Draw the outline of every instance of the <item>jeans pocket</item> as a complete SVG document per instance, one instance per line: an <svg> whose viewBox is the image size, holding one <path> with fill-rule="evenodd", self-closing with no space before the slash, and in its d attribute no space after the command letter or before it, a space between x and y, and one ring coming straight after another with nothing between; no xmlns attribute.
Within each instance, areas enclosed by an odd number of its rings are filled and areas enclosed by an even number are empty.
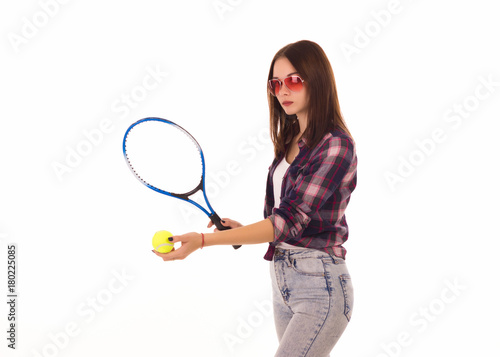
<svg viewBox="0 0 500 357"><path fill-rule="evenodd" d="M339 277L342 288L344 299L344 314L346 317L348 321L350 321L352 312L354 298L353 293L353 287L350 275L348 274L343 274L339 276Z"/></svg>
<svg viewBox="0 0 500 357"><path fill-rule="evenodd" d="M314 258L292 258L291 263L292 269L296 272L302 275L317 276L324 276L325 274L324 264L322 259Z"/></svg>

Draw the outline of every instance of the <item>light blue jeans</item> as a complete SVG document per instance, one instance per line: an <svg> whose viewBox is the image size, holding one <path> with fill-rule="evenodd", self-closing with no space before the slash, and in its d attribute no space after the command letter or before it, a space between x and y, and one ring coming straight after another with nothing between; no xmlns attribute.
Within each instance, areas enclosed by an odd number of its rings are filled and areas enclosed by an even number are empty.
<svg viewBox="0 0 500 357"><path fill-rule="evenodd" d="M273 260L270 265L273 293L273 306L276 329L280 345L274 357L327 357L344 331L351 317L353 305L353 287L345 261L341 258L331 256L327 253L312 249L300 250L281 249L277 248Z"/></svg>

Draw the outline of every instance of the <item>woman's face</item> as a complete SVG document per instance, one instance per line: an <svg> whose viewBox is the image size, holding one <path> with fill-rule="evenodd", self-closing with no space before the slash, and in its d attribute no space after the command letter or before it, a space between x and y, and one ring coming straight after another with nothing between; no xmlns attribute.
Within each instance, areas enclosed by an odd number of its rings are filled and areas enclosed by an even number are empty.
<svg viewBox="0 0 500 357"><path fill-rule="evenodd" d="M280 89L276 96L282 107L287 115L291 115L295 114L298 118L307 120L308 101L306 83L304 82L303 88L297 92L293 92L284 85ZM273 79L278 79L282 81L287 77L291 75L300 75L290 62L286 57L281 57L275 61L273 72Z"/></svg>

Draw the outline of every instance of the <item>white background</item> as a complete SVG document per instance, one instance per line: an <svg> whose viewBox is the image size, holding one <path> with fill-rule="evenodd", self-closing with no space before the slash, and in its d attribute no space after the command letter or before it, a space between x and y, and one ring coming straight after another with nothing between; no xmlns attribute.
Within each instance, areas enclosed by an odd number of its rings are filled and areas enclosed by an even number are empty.
<svg viewBox="0 0 500 357"><path fill-rule="evenodd" d="M0 111L0 291L6 302L7 243L17 243L18 275L17 350L7 348L7 303L0 304L1 356L273 356L277 345L272 316L266 308L270 302L269 264L263 258L267 246L246 246L235 252L229 247L213 247L196 252L186 260L166 264L151 252L152 233L163 228L173 232L206 231L207 218L180 202L157 194L141 185L130 173L122 157L121 140L128 125L145 116L161 116L179 123L197 138L206 153L209 181L215 185L210 200L219 214L250 224L262 218L266 171L272 159L272 147L268 140L268 118L265 82L272 57L283 45L306 38L322 45L333 66L343 114L356 141L358 158L358 184L346 213L350 231L347 260L355 288L355 307L351 322L334 351L336 356L461 356L498 354L498 267L498 122L500 111L500 53L498 45L500 26L494 1L266 1L260 0L128 1L4 1L0 7L1 26ZM154 90L140 88L150 69L160 72ZM88 150L80 160L67 161L71 150ZM227 163L237 164L238 174L227 174ZM430 143L434 131L440 130L440 142ZM130 105L120 102L126 95L137 100ZM109 127L106 133L96 134L103 122ZM90 144L84 133L94 133L94 144ZM490 91L480 84L490 79ZM400 177L392 185L387 176ZM58 175L53 167L68 169ZM115 276L126 275L122 283ZM357 49L350 54L342 48Z"/></svg>

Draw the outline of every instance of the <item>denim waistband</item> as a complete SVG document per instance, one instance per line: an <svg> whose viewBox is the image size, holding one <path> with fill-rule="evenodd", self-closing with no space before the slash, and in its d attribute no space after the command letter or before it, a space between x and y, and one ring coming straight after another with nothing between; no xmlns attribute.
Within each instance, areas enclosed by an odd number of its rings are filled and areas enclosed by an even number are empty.
<svg viewBox="0 0 500 357"><path fill-rule="evenodd" d="M335 264L342 263L344 262L344 259L331 255L326 252L315 249L300 250L288 249L276 248L274 254L274 259L275 261L292 259L315 258L321 259L325 258L329 258L333 260Z"/></svg>

